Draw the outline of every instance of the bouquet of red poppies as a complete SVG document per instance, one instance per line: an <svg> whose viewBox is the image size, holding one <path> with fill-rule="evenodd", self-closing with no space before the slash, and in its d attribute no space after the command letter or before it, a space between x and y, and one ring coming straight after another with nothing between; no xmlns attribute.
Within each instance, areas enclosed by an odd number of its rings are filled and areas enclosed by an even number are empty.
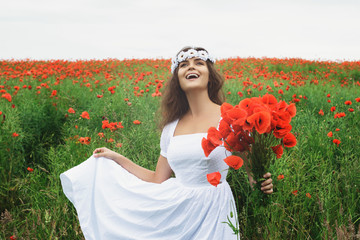
<svg viewBox="0 0 360 240"><path fill-rule="evenodd" d="M272 94L265 94L264 96L248 98L241 100L238 105L233 106L227 102L221 105L221 120L218 129L212 127L208 129L207 138L202 138L202 147L207 157L217 146L222 146L233 154L224 159L228 166L238 170L244 163L249 167L252 177L258 184L259 188L263 180L263 176L268 170L271 163L277 158L281 158L285 147L294 147L296 144L296 137L290 132L292 128L290 124L291 120L296 114L296 108L294 104L288 104L284 101L278 101ZM216 187L221 177L220 172L207 174L208 181Z"/></svg>

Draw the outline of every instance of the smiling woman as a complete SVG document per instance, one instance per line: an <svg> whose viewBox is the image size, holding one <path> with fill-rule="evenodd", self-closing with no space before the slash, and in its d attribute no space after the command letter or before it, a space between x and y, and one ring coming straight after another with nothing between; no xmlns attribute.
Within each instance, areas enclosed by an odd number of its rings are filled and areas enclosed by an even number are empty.
<svg viewBox="0 0 360 240"><path fill-rule="evenodd" d="M136 164L127 158L104 147L95 149L92 157L75 167L60 175L64 193L74 205L77 211L82 231L87 239L152 239L156 240L167 239L202 239L213 240L238 238L230 227L225 223L230 212L237 213L231 208L235 201L226 178L228 167L224 160L231 153L222 147L216 148L206 157L201 145L201 141L210 127L217 128L220 120L220 105L223 101L222 87L224 80L219 73L215 70L213 60L204 48L183 48L174 59L172 68L173 74L167 85L162 103L163 121L163 128L160 140L160 154L155 171L151 171ZM212 186L208 181L207 175L225 169L225 173L217 179L217 187ZM271 178L264 181L262 190L266 193L272 193L272 182ZM264 178L269 178L271 174L266 174ZM176 177L171 177L174 172Z"/></svg>

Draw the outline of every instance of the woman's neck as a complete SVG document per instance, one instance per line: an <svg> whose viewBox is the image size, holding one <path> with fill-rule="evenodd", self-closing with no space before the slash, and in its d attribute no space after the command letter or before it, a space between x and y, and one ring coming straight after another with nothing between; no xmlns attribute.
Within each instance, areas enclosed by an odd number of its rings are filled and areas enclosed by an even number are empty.
<svg viewBox="0 0 360 240"><path fill-rule="evenodd" d="M199 92L194 92L188 93L186 94L189 105L189 110L187 114L191 117L194 118L200 118L214 113L214 111L218 111L219 109L219 105L211 101L208 95L208 91L203 91Z"/></svg>

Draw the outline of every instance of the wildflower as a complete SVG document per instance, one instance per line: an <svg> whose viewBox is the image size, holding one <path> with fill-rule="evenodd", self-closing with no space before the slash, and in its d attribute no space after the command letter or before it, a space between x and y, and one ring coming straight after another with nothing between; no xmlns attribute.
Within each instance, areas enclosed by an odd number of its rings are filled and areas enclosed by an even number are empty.
<svg viewBox="0 0 360 240"><path fill-rule="evenodd" d="M243 97L243 93L239 91L239 92L236 93L239 95L239 97Z"/></svg>
<svg viewBox="0 0 360 240"><path fill-rule="evenodd" d="M50 97L56 96L57 94L57 90L53 90L51 96Z"/></svg>
<svg viewBox="0 0 360 240"><path fill-rule="evenodd" d="M14 137L18 137L19 135L19 133L18 135L15 131L12 135Z"/></svg>
<svg viewBox="0 0 360 240"><path fill-rule="evenodd" d="M28 167L27 169L29 172L33 172L34 170L32 168Z"/></svg>
<svg viewBox="0 0 360 240"><path fill-rule="evenodd" d="M98 135L101 139L102 138L104 137L104 133L103 132L99 132Z"/></svg>
<svg viewBox="0 0 360 240"><path fill-rule="evenodd" d="M329 99L326 101L329 103L331 103L331 100Z"/></svg>
<svg viewBox="0 0 360 240"><path fill-rule="evenodd" d="M138 125L142 123L138 120L134 120L133 123L133 124Z"/></svg>
<svg viewBox="0 0 360 240"><path fill-rule="evenodd" d="M290 148L290 147L294 147L297 143L297 141L295 137L292 133L288 133L283 139L283 142L284 146Z"/></svg>
<svg viewBox="0 0 360 240"><path fill-rule="evenodd" d="M241 166L242 168L243 163L243 159L240 157L235 155L231 155L227 157L224 160L226 164L230 167L235 168L233 169L238 170Z"/></svg>
<svg viewBox="0 0 360 240"><path fill-rule="evenodd" d="M306 197L311 198L311 197L310 193L306 193Z"/></svg>
<svg viewBox="0 0 360 240"><path fill-rule="evenodd" d="M278 175L277 179L280 180L284 179L284 175L283 174L279 174L281 175Z"/></svg>
<svg viewBox="0 0 360 240"><path fill-rule="evenodd" d="M122 147L122 143L117 143L116 146L117 147L119 148Z"/></svg>
<svg viewBox="0 0 360 240"><path fill-rule="evenodd" d="M345 105L352 105L352 102L348 100L346 102L345 100Z"/></svg>
<svg viewBox="0 0 360 240"><path fill-rule="evenodd" d="M340 129L338 128L336 128L335 131L340 131Z"/></svg>
<svg viewBox="0 0 360 240"><path fill-rule="evenodd" d="M91 138L89 137L80 137L79 140L80 143L83 144L87 145L90 144Z"/></svg>
<svg viewBox="0 0 360 240"><path fill-rule="evenodd" d="M85 119L86 117L86 119L90 119L89 114L89 113L85 111L83 112L82 113L80 116Z"/></svg>
<svg viewBox="0 0 360 240"><path fill-rule="evenodd" d="M221 176L220 172L212 172L214 173L207 174L207 179L210 184L216 187L220 182Z"/></svg>
<svg viewBox="0 0 360 240"><path fill-rule="evenodd" d="M335 105L334 107L333 105L330 110L332 111L330 112L334 112L336 109Z"/></svg>
<svg viewBox="0 0 360 240"><path fill-rule="evenodd" d="M294 190L293 192L292 190L292 194L296 196L297 196L298 192L298 190Z"/></svg>
<svg viewBox="0 0 360 240"><path fill-rule="evenodd" d="M75 113L75 110L73 108L69 108L68 111L68 113Z"/></svg>
<svg viewBox="0 0 360 240"><path fill-rule="evenodd" d="M9 93L5 93L4 95L3 93L1 97L7 99L10 103L12 101L12 97Z"/></svg>
<svg viewBox="0 0 360 240"><path fill-rule="evenodd" d="M281 94L283 94L284 93L282 89L279 89L278 93Z"/></svg>
<svg viewBox="0 0 360 240"><path fill-rule="evenodd" d="M319 115L323 116L324 114L323 110L321 109L320 108Z"/></svg>
<svg viewBox="0 0 360 240"><path fill-rule="evenodd" d="M2 115L2 111L0 111L0 115Z"/></svg>
<svg viewBox="0 0 360 240"><path fill-rule="evenodd" d="M333 137L333 134L331 130L327 135L329 137Z"/></svg>
<svg viewBox="0 0 360 240"><path fill-rule="evenodd" d="M278 145L273 147L271 147L274 153L276 154L277 158L281 158L281 157L283 153L283 148L281 144Z"/></svg>
<svg viewBox="0 0 360 240"><path fill-rule="evenodd" d="M329 94L327 94L327 97L330 98L332 96Z"/></svg>
<svg viewBox="0 0 360 240"><path fill-rule="evenodd" d="M349 108L348 111L350 112L354 112L354 109L353 108Z"/></svg>
<svg viewBox="0 0 360 240"><path fill-rule="evenodd" d="M336 139L334 139L333 142L335 145L336 143L338 147L341 142L340 140Z"/></svg>
<svg viewBox="0 0 360 240"><path fill-rule="evenodd" d="M359 97L355 99L356 102L360 102L360 97Z"/></svg>
<svg viewBox="0 0 360 240"><path fill-rule="evenodd" d="M97 98L102 98L103 96L104 95L99 95L98 93Z"/></svg>

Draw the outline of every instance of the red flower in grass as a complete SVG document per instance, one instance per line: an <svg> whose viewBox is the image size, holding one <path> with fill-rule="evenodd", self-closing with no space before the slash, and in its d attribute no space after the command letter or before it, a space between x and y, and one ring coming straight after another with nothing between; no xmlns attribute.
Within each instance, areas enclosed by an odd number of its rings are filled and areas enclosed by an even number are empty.
<svg viewBox="0 0 360 240"><path fill-rule="evenodd" d="M281 144L278 145L273 147L271 147L274 153L276 154L277 158L281 158L281 157L283 153L283 148Z"/></svg>
<svg viewBox="0 0 360 240"><path fill-rule="evenodd" d="M327 94L328 99L330 97L332 96L329 94Z"/></svg>
<svg viewBox="0 0 360 240"><path fill-rule="evenodd" d="M12 135L14 137L18 137L19 135L19 133L18 135L15 131Z"/></svg>
<svg viewBox="0 0 360 240"><path fill-rule="evenodd" d="M333 143L336 144L337 144L338 147L339 145L341 142L341 141L337 139L333 139Z"/></svg>
<svg viewBox="0 0 360 240"><path fill-rule="evenodd" d="M297 141L295 137L292 133L288 133L283 139L283 142L284 146L290 148L290 147L294 147L297 143Z"/></svg>
<svg viewBox="0 0 360 240"><path fill-rule="evenodd" d="M53 97L57 95L57 90L53 90L51 96L49 97Z"/></svg>
<svg viewBox="0 0 360 240"><path fill-rule="evenodd" d="M334 112L336 109L335 105L334 107L333 105L330 110L332 111L330 112Z"/></svg>
<svg viewBox="0 0 360 240"><path fill-rule="evenodd" d="M1 97L7 99L10 103L12 101L12 97L9 93L5 93L4 95L3 93Z"/></svg>
<svg viewBox="0 0 360 240"><path fill-rule="evenodd" d="M345 105L352 105L352 102L348 100L346 102L345 100Z"/></svg>
<svg viewBox="0 0 360 240"><path fill-rule="evenodd" d="M68 111L68 113L75 113L75 110L73 108L69 108Z"/></svg>
<svg viewBox="0 0 360 240"><path fill-rule="evenodd" d="M360 97L359 97L355 99L356 102L360 102Z"/></svg>
<svg viewBox="0 0 360 240"><path fill-rule="evenodd" d="M8 238L11 240L16 240L16 236L14 235L13 235Z"/></svg>
<svg viewBox="0 0 360 240"><path fill-rule="evenodd" d="M133 123L133 124L138 125L142 123L138 120L134 120Z"/></svg>
<svg viewBox="0 0 360 240"><path fill-rule="evenodd" d="M81 144L89 145L91 140L91 138L89 137L81 137L80 136L79 141Z"/></svg>
<svg viewBox="0 0 360 240"><path fill-rule="evenodd" d="M32 168L28 167L27 169L29 172L33 172L34 170Z"/></svg>
<svg viewBox="0 0 360 240"><path fill-rule="evenodd" d="M279 174L281 175L278 175L277 179L280 180L284 179L284 175L283 174Z"/></svg>
<svg viewBox="0 0 360 240"><path fill-rule="evenodd" d="M311 197L310 193L306 193L306 197L311 198Z"/></svg>
<svg viewBox="0 0 360 240"><path fill-rule="evenodd" d="M323 116L324 114L323 110L321 109L320 108L319 115Z"/></svg>
<svg viewBox="0 0 360 240"><path fill-rule="evenodd" d="M2 111L0 111L0 115L2 115Z"/></svg>
<svg viewBox="0 0 360 240"><path fill-rule="evenodd" d="M335 131L340 131L340 129L338 128L336 128Z"/></svg>
<svg viewBox="0 0 360 240"><path fill-rule="evenodd" d="M297 196L298 192L298 190L294 190L293 192L292 190L292 194L296 196Z"/></svg>
<svg viewBox="0 0 360 240"><path fill-rule="evenodd" d="M90 119L89 113L85 111L83 112L82 113L80 116L85 119Z"/></svg>
<svg viewBox="0 0 360 240"><path fill-rule="evenodd" d="M210 184L216 187L220 182L221 176L220 172L212 172L214 173L207 174L207 179Z"/></svg>
<svg viewBox="0 0 360 240"><path fill-rule="evenodd" d="M329 137L333 137L333 134L331 130L327 135Z"/></svg>
<svg viewBox="0 0 360 240"><path fill-rule="evenodd" d="M226 157L224 160L226 164L230 167L235 168L233 169L238 170L241 166L242 168L243 163L243 159L241 157L233 155Z"/></svg>
<svg viewBox="0 0 360 240"><path fill-rule="evenodd" d="M349 108L348 111L350 112L354 112L354 109L353 108Z"/></svg>

